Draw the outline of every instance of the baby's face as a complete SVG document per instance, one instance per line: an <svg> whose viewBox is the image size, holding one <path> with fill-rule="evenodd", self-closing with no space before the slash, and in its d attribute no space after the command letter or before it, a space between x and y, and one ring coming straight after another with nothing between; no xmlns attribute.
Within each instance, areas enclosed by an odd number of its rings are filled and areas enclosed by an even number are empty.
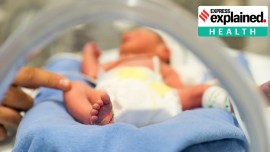
<svg viewBox="0 0 270 152"><path fill-rule="evenodd" d="M123 33L122 41L120 45L120 53L121 55L136 54L148 54L153 55L157 54L156 51L158 46L162 43L163 43L162 39L155 33L147 29L141 28L140 28L128 32L124 34Z"/></svg>

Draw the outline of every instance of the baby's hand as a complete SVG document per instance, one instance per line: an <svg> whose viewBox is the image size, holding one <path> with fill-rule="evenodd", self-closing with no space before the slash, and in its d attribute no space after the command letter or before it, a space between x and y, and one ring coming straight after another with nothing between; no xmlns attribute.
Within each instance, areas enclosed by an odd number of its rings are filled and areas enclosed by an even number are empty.
<svg viewBox="0 0 270 152"><path fill-rule="evenodd" d="M112 120L113 116L112 109L112 105L109 97L106 93L94 90L94 89L81 82L75 81L74 80L71 84L72 88L68 91L64 93L64 99L68 112L78 121L85 124L94 124L103 125L108 124L113 122Z"/></svg>

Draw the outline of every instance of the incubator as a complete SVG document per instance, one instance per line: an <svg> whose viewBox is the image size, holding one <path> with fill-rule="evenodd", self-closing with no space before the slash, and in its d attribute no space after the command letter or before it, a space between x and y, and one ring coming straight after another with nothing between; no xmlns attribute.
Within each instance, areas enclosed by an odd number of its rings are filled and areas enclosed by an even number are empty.
<svg viewBox="0 0 270 152"><path fill-rule="evenodd" d="M1 64L0 67L0 96L1 98L12 81L17 71L34 57L46 45L53 41L67 29L71 28L77 25L105 21L113 22L128 21L140 25L162 30L167 33L183 46L195 54L213 73L220 81L222 85L229 93L233 99L242 120L248 131L249 143L249 150L265 152L270 150L269 132L263 108L264 99L259 93L255 87L251 79L243 70L237 62L230 57L225 49L225 46L219 39L198 37L197 32L197 25L196 21L189 13L182 9L177 7L169 1L153 0L148 1L142 0L83 0L60 5L41 13L32 21L30 25L21 27L10 36L1 48L0 57ZM177 63L182 56L178 52L179 58L174 58Z"/></svg>

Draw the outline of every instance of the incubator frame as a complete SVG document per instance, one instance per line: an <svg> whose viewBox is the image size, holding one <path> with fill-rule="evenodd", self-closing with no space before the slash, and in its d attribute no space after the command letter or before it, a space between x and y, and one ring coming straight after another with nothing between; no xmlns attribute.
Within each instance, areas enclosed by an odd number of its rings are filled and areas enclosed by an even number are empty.
<svg viewBox="0 0 270 152"><path fill-rule="evenodd" d="M224 44L219 39L213 38L201 38L197 36L197 24L192 16L184 10L177 7L169 1L161 0L152 0L150 1L140 0L83 0L60 5L42 13L27 27L21 27L9 37L0 50L0 98L2 98L5 92L12 81L18 70L46 45L60 35L64 30L83 23L91 23L105 20L110 21L126 19L142 25L160 29L168 33L184 46L190 50L206 64L220 80L222 85L227 89L233 99L242 119L246 124L250 139L250 151L270 151L269 137L268 129L263 108L263 101L266 101L259 93L252 82L237 62L230 58L223 49Z"/></svg>

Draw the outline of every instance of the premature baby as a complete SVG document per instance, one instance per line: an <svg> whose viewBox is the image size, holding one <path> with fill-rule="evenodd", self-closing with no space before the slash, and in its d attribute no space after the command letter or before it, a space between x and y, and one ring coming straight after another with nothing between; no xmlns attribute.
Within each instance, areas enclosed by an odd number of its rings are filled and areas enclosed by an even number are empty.
<svg viewBox="0 0 270 152"><path fill-rule="evenodd" d="M97 87L94 89L80 82L72 81L72 89L64 94L65 101L67 109L72 116L77 120L85 124L94 124L103 125L115 122L124 122L131 123L139 127L163 121L178 114L183 110L194 109L192 108L202 107L203 103L203 96L206 91L211 92L210 85L204 84L193 86L186 86L182 83L178 74L169 66L170 58L170 51L160 36L149 29L144 28L140 28L131 31L124 34L120 46L120 57L115 61L101 65L98 60L100 52L95 43L87 43L83 50L83 57L81 67L81 72L88 76L97 80ZM217 103L219 108L230 109L230 103ZM210 105L215 107L213 101L208 101L212 104L204 103L207 107Z"/></svg>

